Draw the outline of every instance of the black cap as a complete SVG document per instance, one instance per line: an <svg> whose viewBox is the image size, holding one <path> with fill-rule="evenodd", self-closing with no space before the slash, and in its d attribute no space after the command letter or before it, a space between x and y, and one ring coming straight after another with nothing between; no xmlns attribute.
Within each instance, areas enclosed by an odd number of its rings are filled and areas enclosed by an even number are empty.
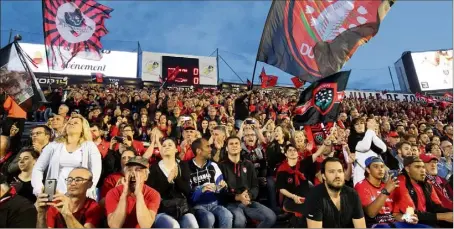
<svg viewBox="0 0 454 229"><path fill-rule="evenodd" d="M423 162L423 161L420 157L416 156L408 156L404 158L403 161L404 166L408 166L414 163L415 162Z"/></svg>

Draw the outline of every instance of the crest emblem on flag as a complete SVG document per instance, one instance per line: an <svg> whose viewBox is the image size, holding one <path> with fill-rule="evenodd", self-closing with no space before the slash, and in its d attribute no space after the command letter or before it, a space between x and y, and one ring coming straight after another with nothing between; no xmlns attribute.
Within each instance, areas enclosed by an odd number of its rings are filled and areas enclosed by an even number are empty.
<svg viewBox="0 0 454 229"><path fill-rule="evenodd" d="M327 84L322 84L317 88L314 91L313 100L314 98L314 107L323 115L327 114L332 108L334 104L334 95L337 95L337 84L335 83L325 83Z"/></svg>
<svg viewBox="0 0 454 229"><path fill-rule="evenodd" d="M100 4L93 0L43 0L44 31L45 41L48 62L48 66L55 70L63 70L68 62L75 56L86 59L99 60L102 58L101 53L102 45L100 40L102 36L106 35L108 32L104 25L105 19L110 18L110 14L113 10L110 8Z"/></svg>

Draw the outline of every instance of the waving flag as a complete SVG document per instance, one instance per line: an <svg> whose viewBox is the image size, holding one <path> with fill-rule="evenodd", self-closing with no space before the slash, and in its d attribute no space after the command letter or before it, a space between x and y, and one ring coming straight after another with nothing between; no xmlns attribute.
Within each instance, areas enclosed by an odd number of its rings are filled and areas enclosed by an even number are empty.
<svg viewBox="0 0 454 229"><path fill-rule="evenodd" d="M99 60L102 58L101 53L102 45L100 40L102 36L106 35L108 32L104 25L104 20L110 18L110 14L113 10L110 8L100 4L93 0L43 0L43 8L44 32L46 49L48 66L55 70L63 70L71 59L76 56L80 58L95 60Z"/></svg>
<svg viewBox="0 0 454 229"><path fill-rule="evenodd" d="M271 75L267 75L264 68L262 68L262 71L260 75L261 84L261 88L266 88L273 87L277 85L278 77L276 76Z"/></svg>
<svg viewBox="0 0 454 229"><path fill-rule="evenodd" d="M180 67L178 66L173 69L169 68L168 71L167 80L165 81L171 81L175 80L175 79L180 72Z"/></svg>
<svg viewBox="0 0 454 229"><path fill-rule="evenodd" d="M247 80L247 86L248 90L252 90L253 86L252 87L252 83L248 78Z"/></svg>
<svg viewBox="0 0 454 229"><path fill-rule="evenodd" d="M292 77L291 80L293 83L295 87L296 89L297 87L297 89L302 87L302 86L306 83L299 78L297 77Z"/></svg>
<svg viewBox="0 0 454 229"><path fill-rule="evenodd" d="M338 72L354 53L358 47L370 40L378 31L381 22L393 4L394 0L332 0L328 1L310 0L301 1L289 0L274 0L266 22L257 56L257 60L274 66L305 81L314 82L322 78Z"/></svg>
<svg viewBox="0 0 454 229"><path fill-rule="evenodd" d="M104 74L100 73L93 73L91 74L92 78L92 82L101 83L105 82L104 81Z"/></svg>
<svg viewBox="0 0 454 229"><path fill-rule="evenodd" d="M335 74L313 83L303 91L301 93L299 101L294 111L295 116L293 122L298 125L313 125L320 122L323 123L336 121L340 108L340 104L344 97L344 91L346 87L350 73L350 71L344 71Z"/></svg>

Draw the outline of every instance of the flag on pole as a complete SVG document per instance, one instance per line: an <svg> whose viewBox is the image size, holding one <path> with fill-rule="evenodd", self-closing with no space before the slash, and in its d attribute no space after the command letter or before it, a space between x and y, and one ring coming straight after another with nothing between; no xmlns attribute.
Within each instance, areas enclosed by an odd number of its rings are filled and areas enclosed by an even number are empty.
<svg viewBox="0 0 454 229"><path fill-rule="evenodd" d="M313 83L303 91L301 93L299 101L294 111L295 116L293 122L298 125L304 126L305 125L313 125L317 123L324 123L336 121L338 113L339 113L340 105L344 97L344 91L346 87L350 73L350 71L343 71L330 76Z"/></svg>
<svg viewBox="0 0 454 229"><path fill-rule="evenodd" d="M71 59L75 57L93 60L100 60L102 57L101 53L102 47L100 39L109 32L104 25L105 19L110 18L110 13L114 10L93 0L43 0L43 10L44 38L45 42L48 66L54 70L63 70Z"/></svg>
<svg viewBox="0 0 454 229"><path fill-rule="evenodd" d="M247 80L247 84L248 90L251 90L253 87L252 83L248 78Z"/></svg>
<svg viewBox="0 0 454 229"><path fill-rule="evenodd" d="M104 74L102 73L93 73L91 74L92 78L92 82L101 83L105 82L104 81Z"/></svg>
<svg viewBox="0 0 454 229"><path fill-rule="evenodd" d="M378 31L381 22L393 4L395 0L377 0L373 1L353 0L332 0L328 1L308 0L303 1L287 0L273 0L264 28L257 56L257 60L276 67L307 82L313 82L338 72L350 58L358 47L370 40Z"/></svg>
<svg viewBox="0 0 454 229"><path fill-rule="evenodd" d="M292 77L291 80L293 83L295 87L296 88L298 89L302 87L302 86L306 83L299 78L297 77Z"/></svg>
<svg viewBox="0 0 454 229"><path fill-rule="evenodd" d="M260 76L259 75L261 82L261 88L268 88L273 87L277 85L278 78L277 76L269 75L266 74L264 67L263 66Z"/></svg>
<svg viewBox="0 0 454 229"><path fill-rule="evenodd" d="M32 63L32 59L22 50L17 42L14 42L9 44L0 50L0 88L18 104L23 110L27 112L35 110L44 103L47 102L41 89L33 73L30 69L29 62Z"/></svg>

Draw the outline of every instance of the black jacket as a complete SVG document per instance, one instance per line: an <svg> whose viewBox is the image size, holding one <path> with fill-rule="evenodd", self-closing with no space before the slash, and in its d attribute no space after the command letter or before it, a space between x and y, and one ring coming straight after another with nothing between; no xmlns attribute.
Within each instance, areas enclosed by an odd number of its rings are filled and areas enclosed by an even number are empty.
<svg viewBox="0 0 454 229"><path fill-rule="evenodd" d="M226 182L228 186L228 192L225 192L223 200L227 203L231 203L235 202L235 195L240 194L247 190L250 196L250 199L253 200L257 198L259 189L258 186L258 182L256 172L253 164L249 161L245 160L241 160L236 164L227 159L219 163L220 168Z"/></svg>
<svg viewBox="0 0 454 229"><path fill-rule="evenodd" d="M174 183L169 183L167 177L161 169L158 162L150 167L150 173L147 180L146 184L154 189L160 193L162 199L168 200L174 198L184 198L188 200L191 190L189 180L190 179L189 175L189 169L187 163L179 163L179 169L178 176L174 179Z"/></svg>
<svg viewBox="0 0 454 229"><path fill-rule="evenodd" d="M7 194L0 198L0 215L0 228L35 228L37 221L37 212L35 206L28 200L26 198L19 195L14 195L12 198L10 194ZM10 199L4 199L8 197Z"/></svg>

